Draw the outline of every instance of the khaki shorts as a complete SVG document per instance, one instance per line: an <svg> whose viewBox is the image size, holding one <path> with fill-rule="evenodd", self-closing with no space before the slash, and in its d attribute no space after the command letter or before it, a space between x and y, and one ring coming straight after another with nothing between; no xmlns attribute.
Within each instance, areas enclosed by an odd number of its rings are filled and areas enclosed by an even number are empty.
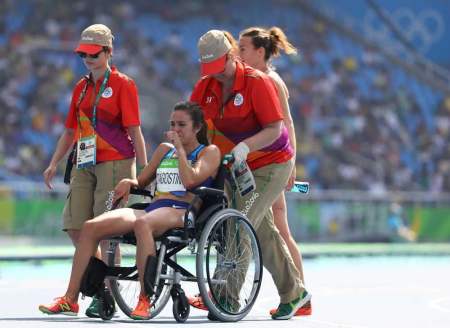
<svg viewBox="0 0 450 328"><path fill-rule="evenodd" d="M89 220L101 214L105 211L105 205L109 191L113 190L116 185L121 179L128 178L135 178L136 174L135 163L135 158L130 159L109 161L98 164L93 167L81 169L73 168L71 177L69 193L63 211L63 230L79 230L85 221Z"/></svg>

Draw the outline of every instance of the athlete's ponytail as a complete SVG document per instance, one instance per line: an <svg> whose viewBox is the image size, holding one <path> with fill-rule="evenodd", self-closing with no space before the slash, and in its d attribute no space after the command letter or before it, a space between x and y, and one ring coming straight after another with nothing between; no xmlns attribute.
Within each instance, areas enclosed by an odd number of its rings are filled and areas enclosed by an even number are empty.
<svg viewBox="0 0 450 328"><path fill-rule="evenodd" d="M240 37L250 37L253 45L255 49L261 48L261 47L265 49L264 61L267 61L273 57L278 57L282 49L286 54L293 54L297 53L297 49L291 44L283 31L278 27L271 27L270 29L266 29L261 27L251 27L246 29L240 33Z"/></svg>

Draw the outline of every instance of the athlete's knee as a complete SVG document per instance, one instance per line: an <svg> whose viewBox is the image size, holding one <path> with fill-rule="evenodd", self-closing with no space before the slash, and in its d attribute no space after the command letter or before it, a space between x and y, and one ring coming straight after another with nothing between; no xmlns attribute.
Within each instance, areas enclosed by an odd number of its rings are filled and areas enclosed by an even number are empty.
<svg viewBox="0 0 450 328"><path fill-rule="evenodd" d="M92 220L89 220L85 222L84 223L82 227L80 235L80 239L83 238L95 238L98 232L98 223Z"/></svg>
<svg viewBox="0 0 450 328"><path fill-rule="evenodd" d="M285 211L285 207L283 202L282 202L277 201L272 204L272 211Z"/></svg>
<svg viewBox="0 0 450 328"><path fill-rule="evenodd" d="M151 224L146 220L142 217L141 217L135 220L134 227L135 234L145 233L149 233L147 232L151 231Z"/></svg>

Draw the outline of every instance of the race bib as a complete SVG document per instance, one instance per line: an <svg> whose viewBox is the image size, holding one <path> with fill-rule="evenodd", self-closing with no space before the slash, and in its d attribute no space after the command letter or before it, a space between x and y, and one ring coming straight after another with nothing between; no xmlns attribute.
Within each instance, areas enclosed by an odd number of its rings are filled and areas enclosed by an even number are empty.
<svg viewBox="0 0 450 328"><path fill-rule="evenodd" d="M178 164L178 159L172 158L168 159L163 159L157 169L156 173L156 177L157 191L165 193L172 192L186 191L185 187L182 183L180 178Z"/></svg>
<svg viewBox="0 0 450 328"><path fill-rule="evenodd" d="M77 159L76 163L77 165L77 169L93 166L96 164L96 135L92 135L87 137L79 139L77 143Z"/></svg>

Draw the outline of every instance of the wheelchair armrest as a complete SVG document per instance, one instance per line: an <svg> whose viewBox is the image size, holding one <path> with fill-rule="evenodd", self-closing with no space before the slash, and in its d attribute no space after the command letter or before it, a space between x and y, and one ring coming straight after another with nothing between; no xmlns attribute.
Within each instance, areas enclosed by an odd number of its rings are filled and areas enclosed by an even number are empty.
<svg viewBox="0 0 450 328"><path fill-rule="evenodd" d="M148 197L152 198L153 196L149 190L143 189L134 188L130 188L130 194L139 195Z"/></svg>
<svg viewBox="0 0 450 328"><path fill-rule="evenodd" d="M224 197L224 191L219 189L204 187L198 187L191 191L193 193L203 199L204 198L215 198L219 199Z"/></svg>
<svg viewBox="0 0 450 328"><path fill-rule="evenodd" d="M145 210L149 205L149 203L135 203L130 205L129 204L129 208L139 210Z"/></svg>

